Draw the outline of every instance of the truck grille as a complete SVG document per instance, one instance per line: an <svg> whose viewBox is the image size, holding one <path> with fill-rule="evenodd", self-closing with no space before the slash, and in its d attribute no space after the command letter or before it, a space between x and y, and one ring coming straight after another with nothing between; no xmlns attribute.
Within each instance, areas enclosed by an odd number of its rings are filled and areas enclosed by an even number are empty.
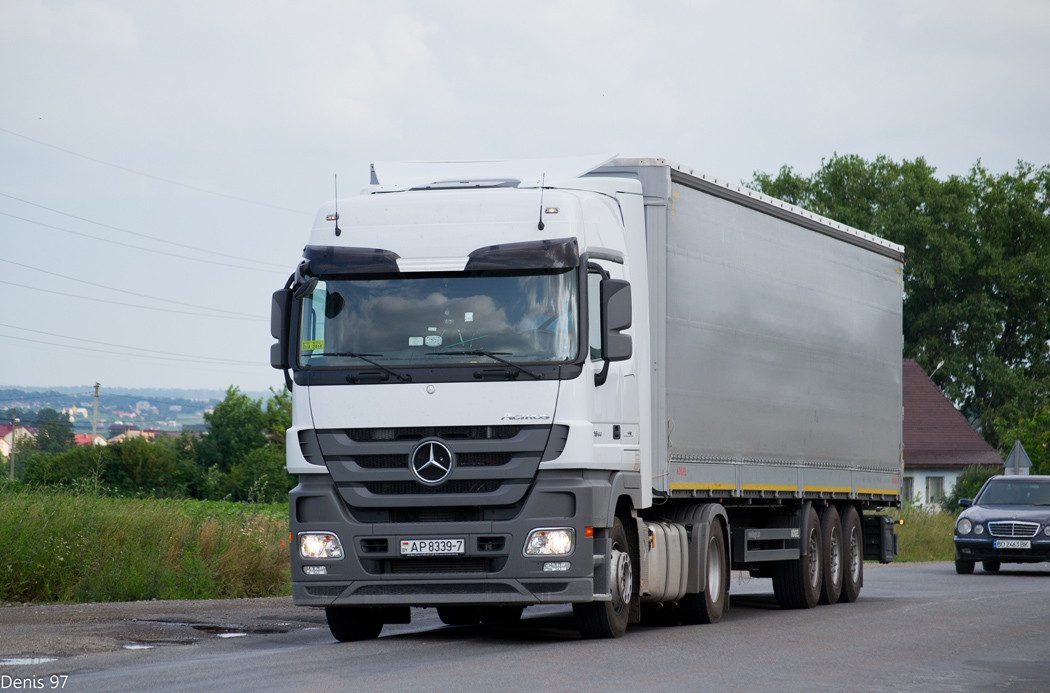
<svg viewBox="0 0 1050 693"><path fill-rule="evenodd" d="M479 440L506 439L513 438L521 430L521 426L503 425L499 426L462 426L440 427L382 428L367 428L349 429L345 431L352 441L359 442L407 441L421 439L427 436L435 436L448 440L462 439Z"/></svg>
<svg viewBox="0 0 1050 693"><path fill-rule="evenodd" d="M502 480L459 480L449 482L437 487L428 487L414 481L394 481L366 482L362 485L371 493L377 495L408 495L491 493L501 488Z"/></svg>
<svg viewBox="0 0 1050 693"><path fill-rule="evenodd" d="M402 559L389 561L391 574L445 573L481 573L490 571L490 560L485 558L420 558L416 559Z"/></svg>
<svg viewBox="0 0 1050 693"><path fill-rule="evenodd" d="M988 531L991 536L1000 537L1030 538L1035 536L1039 529L1038 523L1014 521L998 521L988 523Z"/></svg>
<svg viewBox="0 0 1050 693"><path fill-rule="evenodd" d="M456 462L458 466L465 467L494 466L502 466L508 463L513 457L513 452L492 452L490 453L462 453L457 456ZM351 458L360 467L370 469L394 469L407 468L408 462L408 455L387 455L355 455Z"/></svg>

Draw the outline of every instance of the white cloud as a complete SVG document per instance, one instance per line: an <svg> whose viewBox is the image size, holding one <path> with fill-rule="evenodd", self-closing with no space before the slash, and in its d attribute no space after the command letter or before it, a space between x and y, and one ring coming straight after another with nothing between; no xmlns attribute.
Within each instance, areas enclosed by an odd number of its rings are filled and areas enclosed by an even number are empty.
<svg viewBox="0 0 1050 693"><path fill-rule="evenodd" d="M70 3L46 3L41 0L17 0L4 8L4 21L0 23L0 30L16 34L27 33L39 38L54 41L70 40L86 46L119 49L133 49L138 43L138 33L134 19L128 12L100 0L80 0Z"/></svg>

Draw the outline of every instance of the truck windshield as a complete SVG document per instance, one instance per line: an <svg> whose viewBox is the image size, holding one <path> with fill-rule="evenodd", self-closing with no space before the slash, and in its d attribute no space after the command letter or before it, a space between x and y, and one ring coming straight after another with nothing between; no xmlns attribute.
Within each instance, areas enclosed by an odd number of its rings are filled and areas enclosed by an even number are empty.
<svg viewBox="0 0 1050 693"><path fill-rule="evenodd" d="M430 365L497 362L483 351L515 363L565 363L574 361L578 352L577 270L573 269L529 271L409 275L392 278L333 278L318 281L313 293L302 299L298 360L300 367L361 367L368 360L386 365Z"/></svg>

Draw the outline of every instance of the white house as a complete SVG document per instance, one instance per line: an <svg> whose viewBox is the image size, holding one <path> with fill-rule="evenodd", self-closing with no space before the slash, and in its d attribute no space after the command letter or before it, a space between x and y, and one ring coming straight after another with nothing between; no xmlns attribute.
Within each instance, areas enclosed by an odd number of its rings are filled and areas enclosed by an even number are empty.
<svg viewBox="0 0 1050 693"><path fill-rule="evenodd" d="M988 444L938 388L915 361L909 359L903 361L903 406L904 472L902 493L905 500L916 501L925 506L932 505L953 490L957 478L965 468L973 465L1003 467L1003 462L997 451Z"/></svg>

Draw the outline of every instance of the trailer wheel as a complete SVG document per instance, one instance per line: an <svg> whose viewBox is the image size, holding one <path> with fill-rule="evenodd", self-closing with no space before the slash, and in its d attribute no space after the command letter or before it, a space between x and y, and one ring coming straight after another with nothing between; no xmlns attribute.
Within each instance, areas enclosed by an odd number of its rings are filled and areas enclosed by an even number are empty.
<svg viewBox="0 0 1050 693"><path fill-rule="evenodd" d="M956 574L965 575L973 574L975 569L975 561L971 560L963 560L957 559L955 562Z"/></svg>
<svg viewBox="0 0 1050 693"><path fill-rule="evenodd" d="M573 611L577 628L584 639L611 638L620 637L625 632L630 613L630 605L634 590L633 559L625 530L621 520L617 517L610 532L611 545L609 570L612 571L611 602L599 602L573 603Z"/></svg>
<svg viewBox="0 0 1050 693"><path fill-rule="evenodd" d="M364 607L325 607L325 612L328 625L333 636L340 642L358 641L372 639L378 637L384 625L383 615L381 609Z"/></svg>
<svg viewBox="0 0 1050 693"><path fill-rule="evenodd" d="M706 563L707 567L706 576L707 588L704 592L686 595L678 602L677 611L680 622L684 625L718 623L721 619L725 609L728 590L728 565L725 542L721 520L716 518L711 522L710 537L707 548Z"/></svg>
<svg viewBox="0 0 1050 693"><path fill-rule="evenodd" d="M821 527L823 538L823 578L818 603L824 605L838 603L843 585L844 563L844 554L842 536L842 530L838 510L833 506L829 505L824 510L821 517Z"/></svg>
<svg viewBox="0 0 1050 693"><path fill-rule="evenodd" d="M806 524L808 528L803 539L806 543L807 555L791 561L782 561L775 563L773 571L773 586L776 600L781 607L787 609L813 608L818 602L822 582L823 562L822 539L819 518L815 510L810 506Z"/></svg>
<svg viewBox="0 0 1050 693"><path fill-rule="evenodd" d="M985 572L996 572L1000 570L1001 565L1001 561L991 560L982 561L982 567Z"/></svg>
<svg viewBox="0 0 1050 693"><path fill-rule="evenodd" d="M842 542L844 561L843 582L839 602L854 602L858 599L863 581L863 533L858 512L853 505L848 505L843 508L841 516Z"/></svg>
<svg viewBox="0 0 1050 693"><path fill-rule="evenodd" d="M470 606L438 606L437 611L440 620L447 625L456 626L475 625L482 621L482 611L480 607Z"/></svg>

